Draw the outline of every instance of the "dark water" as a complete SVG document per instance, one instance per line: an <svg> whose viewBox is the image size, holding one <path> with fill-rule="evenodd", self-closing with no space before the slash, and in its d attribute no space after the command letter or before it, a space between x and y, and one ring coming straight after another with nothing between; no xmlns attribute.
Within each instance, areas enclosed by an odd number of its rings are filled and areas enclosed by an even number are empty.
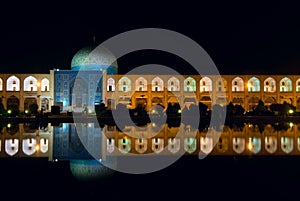
<svg viewBox="0 0 300 201"><path fill-rule="evenodd" d="M216 156L210 156L202 160L200 160L193 156L185 156L171 166L160 171L148 174L139 175L135 175L116 172L115 174L107 178L86 182L75 179L70 171L69 165L67 161L62 161L55 163L42 159L12 159L14 160L1 159L0 163L1 179L1 194L7 196L29 198L32 196L42 196L39 198L49 198L54 199L65 198L69 199L82 198L82 199L91 198L94 200L103 200L103 198L110 198L113 200L142 200L151 198L153 200L186 198L184 200L194 199L199 200L217 200L221 199L240 200L254 200L271 199L294 200L298 195L300 176L300 158L294 156L278 157L274 156L248 157Z"/></svg>
<svg viewBox="0 0 300 201"><path fill-rule="evenodd" d="M109 176L86 181L80 180L74 177L70 169L70 160L61 160L57 162L49 161L48 158L18 158L10 157L0 158L0 191L2 196L1 200L5 197L10 197L10 199L22 199L29 200L34 198L39 200L49 199L54 200L63 199L74 200L72 199L95 200L181 200L255 200L298 200L298 192L300 180L300 157L288 155L282 156L216 156L210 155L202 160L198 159L196 155L184 156L168 167L159 171L147 174L129 174L117 172Z"/></svg>

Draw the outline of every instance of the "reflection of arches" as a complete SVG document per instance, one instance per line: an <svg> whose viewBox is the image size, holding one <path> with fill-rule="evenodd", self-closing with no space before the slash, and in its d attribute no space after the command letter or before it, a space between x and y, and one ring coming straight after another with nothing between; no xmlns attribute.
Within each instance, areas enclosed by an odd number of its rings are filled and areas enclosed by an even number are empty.
<svg viewBox="0 0 300 201"><path fill-rule="evenodd" d="M162 79L158 77L155 77L152 81L152 91L163 91L164 89L164 84Z"/></svg>
<svg viewBox="0 0 300 201"><path fill-rule="evenodd" d="M244 91L244 82L242 78L238 77L237 77L233 79L232 82L232 91L236 92L243 91Z"/></svg>
<svg viewBox="0 0 300 201"><path fill-rule="evenodd" d="M107 91L115 91L115 80L113 78L109 78L107 81Z"/></svg>
<svg viewBox="0 0 300 201"><path fill-rule="evenodd" d="M260 82L258 78L254 77L250 78L247 84L248 91L251 92L259 92L260 90Z"/></svg>
<svg viewBox="0 0 300 201"><path fill-rule="evenodd" d="M123 92L130 91L131 91L131 80L127 77L123 77L119 80L118 84L119 86L119 91L125 91Z"/></svg>
<svg viewBox="0 0 300 201"><path fill-rule="evenodd" d="M7 81L7 86L6 84L7 88L7 91L20 91L20 82L19 78L16 77L16 76L12 76L8 78Z"/></svg>
<svg viewBox="0 0 300 201"><path fill-rule="evenodd" d="M15 96L10 96L7 100L7 109L10 110L18 111L19 109L19 99Z"/></svg>
<svg viewBox="0 0 300 201"><path fill-rule="evenodd" d="M50 89L49 84L49 80L46 78L42 79L42 80L41 84L42 82L41 87L41 91L49 91Z"/></svg>
<svg viewBox="0 0 300 201"><path fill-rule="evenodd" d="M32 76L29 76L25 78L24 81L24 91L37 91L37 80L36 78Z"/></svg>
<svg viewBox="0 0 300 201"><path fill-rule="evenodd" d="M179 79L175 77L171 77L168 81L168 91L180 91L180 84Z"/></svg>
<svg viewBox="0 0 300 201"><path fill-rule="evenodd" d="M24 103L24 110L29 110L30 106L34 104L37 104L37 102L36 98L31 98L33 97L29 98L25 98Z"/></svg>
<svg viewBox="0 0 300 201"><path fill-rule="evenodd" d="M212 81L211 79L207 77L203 77L200 81L200 92L208 92L212 91Z"/></svg>
<svg viewBox="0 0 300 201"><path fill-rule="evenodd" d="M41 103L41 109L45 110L49 110L49 99L45 98L42 98Z"/></svg>
<svg viewBox="0 0 300 201"><path fill-rule="evenodd" d="M185 79L184 82L184 91L189 92L191 91L192 92L196 91L196 82L194 78L190 77L189 77Z"/></svg>
<svg viewBox="0 0 300 201"><path fill-rule="evenodd" d="M258 105L259 99L258 97L251 97L248 101L248 106L249 110L253 109Z"/></svg>
<svg viewBox="0 0 300 201"><path fill-rule="evenodd" d="M266 79L265 78L264 85L264 92L275 92L276 90L276 83L274 79L275 78L269 77Z"/></svg>
<svg viewBox="0 0 300 201"><path fill-rule="evenodd" d="M143 77L138 77L140 78L136 79L135 83L136 89L134 90L139 91L147 91L147 80Z"/></svg>

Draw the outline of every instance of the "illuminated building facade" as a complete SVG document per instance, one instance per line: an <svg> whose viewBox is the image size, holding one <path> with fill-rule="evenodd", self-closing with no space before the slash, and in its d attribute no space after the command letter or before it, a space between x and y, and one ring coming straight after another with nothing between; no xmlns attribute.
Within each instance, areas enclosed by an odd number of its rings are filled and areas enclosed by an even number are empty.
<svg viewBox="0 0 300 201"><path fill-rule="evenodd" d="M169 102L177 102L181 105L197 104L201 102L205 104L210 108L215 104L219 104L224 105L230 102L234 104L239 104L247 110L251 110L258 104L259 100L263 101L267 107L274 103L281 103L286 102L294 105L300 110L300 75L221 75L221 78L213 75L208 75L203 77L199 75L181 75L178 77L171 75L107 75L103 84L105 101L108 106L113 103L112 108L119 103L127 104L133 108L139 105L143 105L148 111L154 104L161 104L166 107Z"/></svg>
<svg viewBox="0 0 300 201"><path fill-rule="evenodd" d="M29 110L30 105L35 104L39 105L39 110L43 109L45 111L49 111L54 102L53 99L54 88L53 85L53 71L49 71L51 72L48 74L0 74L0 97L5 108L9 109L22 111Z"/></svg>
<svg viewBox="0 0 300 201"><path fill-rule="evenodd" d="M70 111L81 112L85 106L90 112L94 112L94 105L100 104L103 101L108 108L115 108L117 104L121 103L126 105L130 108L134 108L138 106L143 106L149 111L152 106L156 104L161 104L167 107L168 103L174 103L178 102L183 108L186 105L202 103L206 104L210 110L214 104L226 105L231 101L234 105L239 104L247 110L251 110L258 104L259 100L263 101L267 107L274 103L281 103L286 102L294 105L300 112L300 75L222 75L221 77L213 75L208 75L204 76L198 75L123 75L117 74L118 66L114 55L105 49L89 47L85 47L78 51L73 57L70 70L61 70L55 69L46 74L0 74L0 96L5 108L10 109L16 108L21 111L29 109L30 105L35 103L39 105L39 110L49 111L52 105L57 105L61 106L61 111Z"/></svg>

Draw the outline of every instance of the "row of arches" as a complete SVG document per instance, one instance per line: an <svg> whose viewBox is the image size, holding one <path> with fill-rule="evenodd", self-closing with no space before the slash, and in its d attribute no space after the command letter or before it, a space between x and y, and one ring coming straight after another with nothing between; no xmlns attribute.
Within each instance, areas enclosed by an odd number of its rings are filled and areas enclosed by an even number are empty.
<svg viewBox="0 0 300 201"><path fill-rule="evenodd" d="M38 91L38 88L41 87L41 91L50 91L50 87L49 89L50 84L49 79L45 78L42 79L40 83L36 78L32 76L29 76L25 78L23 82L23 90L26 91ZM20 91L21 86L21 82L19 78L13 75L6 80L6 91ZM2 78L0 78L0 91L3 91L4 87L4 82Z"/></svg>
<svg viewBox="0 0 300 201"><path fill-rule="evenodd" d="M246 87L248 92L259 92L261 89L261 83L259 79L255 77L250 78L246 83L241 77L235 77L232 81L232 92L240 92L245 91ZM118 82L118 91L133 91L131 90L139 91L148 91L148 81L144 77L140 77L135 80L134 87L132 85L132 81L127 77L122 77ZM179 79L173 76L167 80L167 86L164 86L164 81L158 76L151 80L151 91L164 91L164 87L169 91L180 91L181 87ZM203 77L200 81L200 89L199 87L200 92L208 92L212 91L215 86L215 91L227 91L227 81L223 78L218 79L213 87L213 82L211 78L207 77ZM276 86L276 82L274 78L268 76L263 82L263 92L274 92L277 90ZM292 81L289 77L285 77L280 80L279 85L279 92L290 92L293 90L292 85ZM192 92L196 91L197 84L195 78L189 77L184 80L183 87L183 91L192 91ZM114 79L110 77L107 81L107 91L116 91L116 83ZM296 91L300 93L300 77L296 82Z"/></svg>

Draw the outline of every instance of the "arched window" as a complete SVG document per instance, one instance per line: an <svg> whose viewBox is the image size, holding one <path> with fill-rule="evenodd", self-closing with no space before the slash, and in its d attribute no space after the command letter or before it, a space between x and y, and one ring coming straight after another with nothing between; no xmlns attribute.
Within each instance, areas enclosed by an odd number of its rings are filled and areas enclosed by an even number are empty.
<svg viewBox="0 0 300 201"><path fill-rule="evenodd" d="M41 87L41 91L50 91L49 80L46 78L42 79L42 80L41 84L42 82Z"/></svg>
<svg viewBox="0 0 300 201"><path fill-rule="evenodd" d="M188 92L192 92L196 91L196 82L194 78L190 77L189 77L185 79L184 82L184 91Z"/></svg>
<svg viewBox="0 0 300 201"><path fill-rule="evenodd" d="M216 91L223 92L227 91L227 81L223 78L219 78L217 81Z"/></svg>
<svg viewBox="0 0 300 201"><path fill-rule="evenodd" d="M291 92L292 90L292 83L291 79L290 79L286 77L282 79L281 78L280 85L280 92Z"/></svg>
<svg viewBox="0 0 300 201"><path fill-rule="evenodd" d="M200 81L200 92L208 92L212 91L212 81L211 79L207 77L203 77Z"/></svg>
<svg viewBox="0 0 300 201"><path fill-rule="evenodd" d="M24 81L24 91L37 91L37 79L32 76L29 76L25 78Z"/></svg>
<svg viewBox="0 0 300 201"><path fill-rule="evenodd" d="M175 77L171 77L168 81L168 91L180 91L180 84L179 79Z"/></svg>
<svg viewBox="0 0 300 201"><path fill-rule="evenodd" d="M135 86L136 84L135 88L137 88L134 90L139 91L147 91L147 81L144 77L140 77L136 80L135 84L136 82Z"/></svg>
<svg viewBox="0 0 300 201"><path fill-rule="evenodd" d="M232 82L232 91L235 92L244 91L244 82L242 78L238 77L237 77L233 79Z"/></svg>
<svg viewBox="0 0 300 201"><path fill-rule="evenodd" d="M249 79L247 84L248 92L259 92L260 90L260 82L258 78L254 77L253 77Z"/></svg>
<svg viewBox="0 0 300 201"><path fill-rule="evenodd" d="M119 81L119 91L125 91L123 92L130 91L131 91L131 81L130 79L126 77L122 77Z"/></svg>
<svg viewBox="0 0 300 201"><path fill-rule="evenodd" d="M107 81L107 91L115 91L115 80L113 78L109 78Z"/></svg>
<svg viewBox="0 0 300 201"><path fill-rule="evenodd" d="M7 91L20 91L20 82L19 78L16 77L16 76L12 76L8 78L7 81L7 86L6 84L7 88Z"/></svg>
<svg viewBox="0 0 300 201"><path fill-rule="evenodd" d="M276 90L276 82L273 78L269 77L266 79L265 78L264 85L264 92L275 92Z"/></svg>
<svg viewBox="0 0 300 201"><path fill-rule="evenodd" d="M152 81L152 91L162 91L164 90L164 86L163 81L161 78L157 77L155 77Z"/></svg>
<svg viewBox="0 0 300 201"><path fill-rule="evenodd" d="M3 81L0 77L0 91L3 91Z"/></svg>

